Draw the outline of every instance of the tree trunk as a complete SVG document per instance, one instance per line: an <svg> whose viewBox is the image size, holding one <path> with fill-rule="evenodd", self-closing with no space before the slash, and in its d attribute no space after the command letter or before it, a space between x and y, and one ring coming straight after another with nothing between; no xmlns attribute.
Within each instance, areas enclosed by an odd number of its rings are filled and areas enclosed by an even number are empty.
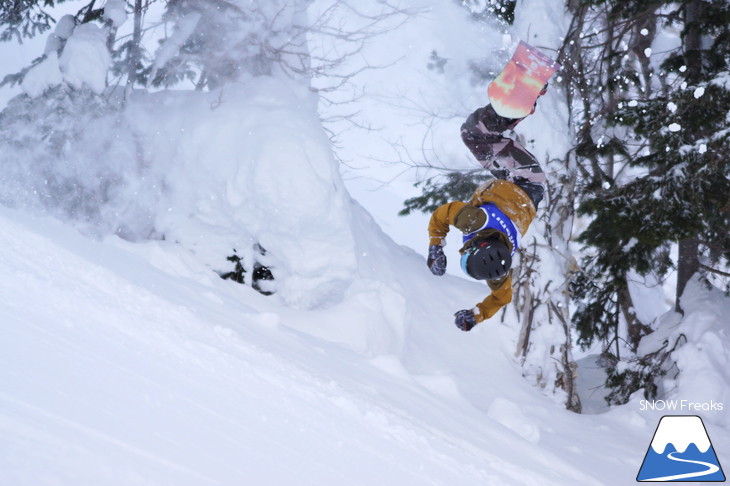
<svg viewBox="0 0 730 486"><path fill-rule="evenodd" d="M141 27L142 27L142 11L143 9L142 0L135 0L134 13L134 20L133 35L129 54L127 70L127 79L125 89L125 94L124 98L128 99L134 87L137 75L137 70L140 59Z"/></svg>
<svg viewBox="0 0 730 486"><path fill-rule="evenodd" d="M694 238L679 241L678 275L677 280L677 285L675 303L675 311L683 313L680 303L680 299L686 287L687 283L690 279L699 269L698 249L699 245L698 239Z"/></svg>
<svg viewBox="0 0 730 486"><path fill-rule="evenodd" d="M683 48L685 63L687 70L686 79L689 84L697 83L702 73L702 58L700 54L701 49L702 33L697 23L698 18L700 18L703 9L705 9L703 0L691 0L685 7L685 24L683 42Z"/></svg>
<svg viewBox="0 0 730 486"><path fill-rule="evenodd" d="M693 0L685 5L685 25L683 41L683 49L685 61L687 68L686 78L688 83L696 83L702 76L702 59L700 55L702 33L696 23L704 7L702 0ZM675 303L675 311L682 313L680 299L688 281L699 269L698 249L699 243L696 238L689 238L679 242L678 268L677 285Z"/></svg>
<svg viewBox="0 0 730 486"><path fill-rule="evenodd" d="M529 350L530 334L532 327L535 307L533 305L533 298L530 286L529 271L528 275L521 284L521 290L522 309L518 314L521 314L521 328L515 353L515 356L524 359L527 355Z"/></svg>
<svg viewBox="0 0 730 486"><path fill-rule="evenodd" d="M633 300L629 291L628 284L625 280L622 285L618 290L617 295L619 309L627 325L627 342L632 352L636 352L642 338L652 332L651 328L640 321L636 315L634 308Z"/></svg>

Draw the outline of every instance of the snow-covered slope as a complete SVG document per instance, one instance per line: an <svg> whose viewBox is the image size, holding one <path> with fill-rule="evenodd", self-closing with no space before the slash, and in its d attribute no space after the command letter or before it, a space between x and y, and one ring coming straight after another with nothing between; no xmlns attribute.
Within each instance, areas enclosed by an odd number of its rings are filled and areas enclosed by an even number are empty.
<svg viewBox="0 0 730 486"><path fill-rule="evenodd" d="M545 485L632 484L660 413L639 412L634 404L601 416L578 416L562 410L524 382L509 352L514 332L498 323L489 323L467 334L453 328L450 313L458 299L477 297L482 288L460 279L430 277L421 257L392 243L362 216L362 250L372 253L372 278L364 278L339 305L326 310L293 311L251 289L221 280L175 245L163 242L132 244L114 238L95 243L52 219L37 219L4 209L0 211L0 317L0 467L0 485L115 484L233 485L238 484L454 484ZM388 284L374 277L381 272L398 277ZM716 450L730 450L730 443L723 438ZM398 335L383 333L399 323Z"/></svg>
<svg viewBox="0 0 730 486"><path fill-rule="evenodd" d="M367 178L347 170L343 183L308 90L277 79L254 79L211 93L170 92L133 96L125 113L134 132L135 171L116 170L114 151L92 152L80 183L128 179L140 184L116 185L121 197L106 204L102 216L155 229L156 242L137 229L138 244L111 237L94 242L58 220L0 208L0 486L79 485L307 485L630 485L634 479L663 410L642 411L640 397L603 415L574 415L527 383L514 356L517 329L513 318L495 318L464 334L453 326L453 311L472 306L486 295L486 286L449 275L437 279L427 270L423 256L406 247L425 249L427 214L397 220L395 213L412 189L403 179L385 188L371 181L391 179L391 172L373 167L397 133L409 147L424 131L408 129L431 108L411 103L425 96L444 117L442 129L434 130L433 146L442 148L448 167L474 164L456 135L463 116L484 100L470 85L463 39L433 27L461 25L444 3L421 14L434 45L420 45L396 71L374 71L363 87L394 86L370 110L381 110L408 87L410 96L398 100L407 117L382 111L388 137L362 132L347 137L343 157L367 168ZM704 402L729 400L726 333L719 324L730 310L727 298L693 283L686 318L667 314L646 347L683 334L691 341L677 353L680 378L666 386L670 397ZM231 251L264 246L279 287L270 298L217 276ZM726 410L701 412L722 463L730 448ZM559 111L548 96L531 122L540 153L556 149L543 114ZM427 92L418 87L431 47L450 59L451 70L423 81ZM501 42L498 32L470 33L469 51L487 51ZM547 2L516 23L535 35ZM387 48L426 37L399 30ZM129 201L151 213L148 222L127 209ZM455 245L447 247L451 269L457 268ZM89 136L104 140L99 122ZM381 226L405 246L394 243Z"/></svg>

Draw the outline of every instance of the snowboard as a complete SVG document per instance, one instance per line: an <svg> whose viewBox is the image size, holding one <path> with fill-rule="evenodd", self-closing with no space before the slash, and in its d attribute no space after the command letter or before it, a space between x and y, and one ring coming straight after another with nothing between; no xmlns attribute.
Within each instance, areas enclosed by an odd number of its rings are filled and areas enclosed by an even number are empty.
<svg viewBox="0 0 730 486"><path fill-rule="evenodd" d="M531 113L538 97L543 94L549 79L560 68L560 64L554 61L534 47L521 40L515 52L503 70L488 86L488 95L493 108L501 116L507 118L524 118Z"/></svg>

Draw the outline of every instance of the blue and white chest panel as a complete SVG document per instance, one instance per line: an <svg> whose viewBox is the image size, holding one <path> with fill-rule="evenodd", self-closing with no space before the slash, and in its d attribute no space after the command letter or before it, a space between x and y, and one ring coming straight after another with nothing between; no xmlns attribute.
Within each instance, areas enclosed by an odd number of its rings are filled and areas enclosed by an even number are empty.
<svg viewBox="0 0 730 486"><path fill-rule="evenodd" d="M519 246L521 235L510 218L506 215L493 203L488 203L478 207L486 214L486 222L482 227L471 233L463 235L463 243L465 243L473 238L477 233L486 229L494 229L506 234L512 245L512 254L513 256Z"/></svg>

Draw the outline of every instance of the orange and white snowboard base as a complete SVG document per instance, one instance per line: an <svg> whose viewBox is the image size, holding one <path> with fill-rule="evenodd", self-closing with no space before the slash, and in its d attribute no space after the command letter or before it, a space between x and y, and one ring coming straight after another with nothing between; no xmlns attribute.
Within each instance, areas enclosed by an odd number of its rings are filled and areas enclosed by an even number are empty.
<svg viewBox="0 0 730 486"><path fill-rule="evenodd" d="M531 113L537 99L550 78L561 66L534 47L521 40L515 52L503 71L488 85L488 95L491 103L497 114L506 118L523 118Z"/></svg>

